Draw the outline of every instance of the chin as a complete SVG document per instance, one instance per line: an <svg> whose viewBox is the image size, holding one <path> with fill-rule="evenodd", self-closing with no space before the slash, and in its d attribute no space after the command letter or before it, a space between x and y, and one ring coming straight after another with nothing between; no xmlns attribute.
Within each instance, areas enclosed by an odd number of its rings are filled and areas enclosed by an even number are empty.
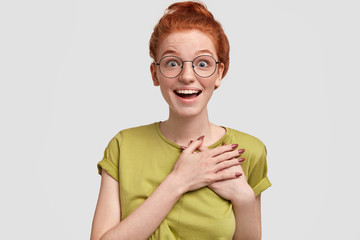
<svg viewBox="0 0 360 240"><path fill-rule="evenodd" d="M183 118L190 118L195 117L201 115L201 114L204 110L205 109L200 109L188 107L181 107L181 109L177 108L172 108L171 111L176 115Z"/></svg>

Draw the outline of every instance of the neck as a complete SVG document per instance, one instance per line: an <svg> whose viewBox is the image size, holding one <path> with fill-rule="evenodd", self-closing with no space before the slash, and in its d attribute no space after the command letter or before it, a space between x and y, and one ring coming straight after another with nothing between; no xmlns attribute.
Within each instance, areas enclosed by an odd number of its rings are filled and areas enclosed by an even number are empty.
<svg viewBox="0 0 360 240"><path fill-rule="evenodd" d="M218 140L224 134L225 130L215 125L211 124L209 120L208 115L207 108L202 113L192 117L184 117L180 116L170 110L169 116L168 120L160 124L160 128L165 137L166 137L171 141L179 145L188 147L190 140L195 140L199 137L203 135L205 136L204 143L205 146L209 146Z"/></svg>

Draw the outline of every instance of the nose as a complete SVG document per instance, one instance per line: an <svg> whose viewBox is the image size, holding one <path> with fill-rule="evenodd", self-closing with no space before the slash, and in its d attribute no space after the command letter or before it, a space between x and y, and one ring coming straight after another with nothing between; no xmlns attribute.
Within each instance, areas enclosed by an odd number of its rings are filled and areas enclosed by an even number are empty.
<svg viewBox="0 0 360 240"><path fill-rule="evenodd" d="M195 79L195 73L193 69L192 62L188 61L190 62L184 62L183 64L183 68L181 73L179 77L179 80L185 83L190 83L194 81Z"/></svg>

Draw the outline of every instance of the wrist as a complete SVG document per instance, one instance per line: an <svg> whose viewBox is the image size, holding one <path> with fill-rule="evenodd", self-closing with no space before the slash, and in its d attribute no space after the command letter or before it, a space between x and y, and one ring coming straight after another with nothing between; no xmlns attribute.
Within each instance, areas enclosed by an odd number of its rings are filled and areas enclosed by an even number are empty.
<svg viewBox="0 0 360 240"><path fill-rule="evenodd" d="M171 189L171 191L174 191L176 195L180 196L179 197L179 198L185 193L188 191L185 184L181 181L181 177L180 179L174 172L171 172L166 178L165 180L169 185Z"/></svg>
<svg viewBox="0 0 360 240"><path fill-rule="evenodd" d="M251 204L255 203L255 194L252 188L250 186L245 189L243 187L242 190L237 193L231 201L234 207L235 206L242 206Z"/></svg>

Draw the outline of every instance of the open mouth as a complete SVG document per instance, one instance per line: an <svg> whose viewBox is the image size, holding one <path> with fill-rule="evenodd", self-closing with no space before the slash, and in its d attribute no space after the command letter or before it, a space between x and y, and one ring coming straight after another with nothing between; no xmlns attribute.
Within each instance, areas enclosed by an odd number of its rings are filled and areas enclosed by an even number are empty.
<svg viewBox="0 0 360 240"><path fill-rule="evenodd" d="M174 90L174 93L180 97L183 98L188 99L195 98L200 95L202 91L198 90Z"/></svg>

